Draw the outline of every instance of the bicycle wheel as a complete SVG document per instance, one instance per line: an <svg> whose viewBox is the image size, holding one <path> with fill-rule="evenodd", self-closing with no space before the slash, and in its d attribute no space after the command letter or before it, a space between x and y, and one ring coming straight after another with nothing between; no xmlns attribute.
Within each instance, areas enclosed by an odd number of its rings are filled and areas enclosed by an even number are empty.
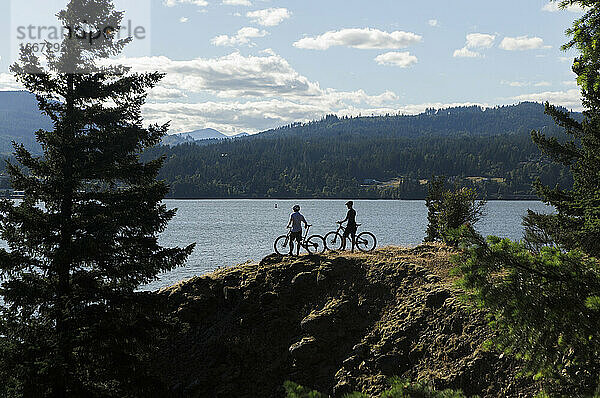
<svg viewBox="0 0 600 398"><path fill-rule="evenodd" d="M361 232L356 238L356 245L358 249L362 252L369 252L375 249L377 243L376 238L372 233L368 232Z"/></svg>
<svg viewBox="0 0 600 398"><path fill-rule="evenodd" d="M343 237L338 233L334 231L327 233L324 238L326 246L327 249L332 250L339 250L342 248L343 242Z"/></svg>
<svg viewBox="0 0 600 398"><path fill-rule="evenodd" d="M289 249L289 240L288 236L284 235L282 235L275 240L274 247L276 253L280 255L284 255L289 254L290 250Z"/></svg>
<svg viewBox="0 0 600 398"><path fill-rule="evenodd" d="M305 247L309 254L323 254L326 249L326 246L324 238L319 235L313 235L307 239Z"/></svg>

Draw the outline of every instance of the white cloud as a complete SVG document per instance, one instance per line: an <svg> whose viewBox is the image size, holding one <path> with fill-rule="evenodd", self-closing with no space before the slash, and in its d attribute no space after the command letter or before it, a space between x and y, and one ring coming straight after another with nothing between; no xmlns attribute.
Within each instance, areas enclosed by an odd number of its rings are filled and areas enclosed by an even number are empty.
<svg viewBox="0 0 600 398"><path fill-rule="evenodd" d="M256 56L245 57L235 52L223 57L206 59L198 58L187 61L175 61L163 56L155 57L129 58L116 60L121 63L132 67L134 71L158 71L167 73L160 85L170 88L176 88L193 93L207 92L223 98L277 96L317 96L323 94L319 84L312 82L294 70L286 60L278 55Z"/></svg>
<svg viewBox="0 0 600 398"><path fill-rule="evenodd" d="M290 11L285 8L271 8L255 11L249 12L245 15L257 24L264 26L276 26L285 20L291 17Z"/></svg>
<svg viewBox="0 0 600 398"><path fill-rule="evenodd" d="M433 27L438 27L439 25L439 21L436 19L430 19L428 22L429 25Z"/></svg>
<svg viewBox="0 0 600 398"><path fill-rule="evenodd" d="M261 56L244 56L236 52L224 57L205 59L200 58L186 61L176 61L165 57L125 58L117 61L123 64L131 66L133 71L157 71L167 73L161 84L150 93L151 101L142 108L147 123L172 121L172 132L190 131L198 128L211 127L228 134L243 132L253 133L298 121L302 122L318 119L327 114L350 115L418 114L429 108L441 108L454 106L485 105L474 103L435 103L400 105L398 95L390 91L372 95L363 90L341 91L331 88L324 88L295 71L286 60L269 49L260 52ZM202 101L193 103L186 97L192 94L201 95Z"/></svg>
<svg viewBox="0 0 600 398"><path fill-rule="evenodd" d="M545 81L536 82L518 81L509 81L503 80L500 84L507 85L513 87L528 87L532 86L537 87L545 87L553 85L549 82Z"/></svg>
<svg viewBox="0 0 600 398"><path fill-rule="evenodd" d="M24 90L24 87L19 83L15 80L14 76L10 73L0 73L0 91L7 91Z"/></svg>
<svg viewBox="0 0 600 398"><path fill-rule="evenodd" d="M455 50L453 54L453 57L458 58L478 58L483 56L479 53L468 49L467 47L463 47L463 48Z"/></svg>
<svg viewBox="0 0 600 398"><path fill-rule="evenodd" d="M375 60L379 65L385 65L398 66L402 68L406 68L415 64L418 62L418 58L408 52L387 52L389 53L382 54L376 57Z"/></svg>
<svg viewBox="0 0 600 398"><path fill-rule="evenodd" d="M570 81L563 81L562 84L566 86L576 87L577 85L577 81L573 80L568 80Z"/></svg>
<svg viewBox="0 0 600 398"><path fill-rule="evenodd" d="M187 96L184 91L179 89L173 88L169 88L161 86L158 86L149 91L149 99L160 100L164 100L175 99L186 98Z"/></svg>
<svg viewBox="0 0 600 398"><path fill-rule="evenodd" d="M211 127L228 134L244 131L252 133L265 130L294 122L305 122L321 118L327 114L336 113L340 115L368 115L375 114L379 115L389 113L394 114L398 111L394 108L377 108L346 106L342 107L329 107L325 104L315 103L301 103L292 101L267 100L263 101L233 102L208 102L191 104L187 103L172 103L150 104L143 107L144 116L149 123L171 121L172 132L187 131L201 127Z"/></svg>
<svg viewBox="0 0 600 398"><path fill-rule="evenodd" d="M260 50L259 53L262 54L271 55L275 56L276 54L274 50L270 48L266 48L268 49Z"/></svg>
<svg viewBox="0 0 600 398"><path fill-rule="evenodd" d="M467 34L465 46L463 48L455 50L452 57L459 58L480 58L484 56L477 51L473 51L473 49L487 49L492 47L496 36L488 34L480 33L473 33Z"/></svg>
<svg viewBox="0 0 600 398"><path fill-rule="evenodd" d="M306 37L294 43L295 47L304 49L325 50L334 46L344 46L362 49L395 49L404 48L422 41L422 36L410 32L396 31L390 33L371 28L365 28L363 29L345 29L338 31L330 31L316 37Z"/></svg>
<svg viewBox="0 0 600 398"><path fill-rule="evenodd" d="M173 7L177 5L178 4L190 4L198 6L204 7L208 5L208 2L205 0L164 0L163 4L168 7Z"/></svg>
<svg viewBox="0 0 600 398"><path fill-rule="evenodd" d="M202 103L174 103L148 104L144 106L144 116L150 123L171 121L172 132L187 131L202 127L211 127L226 133L233 133L242 131L253 132L264 130L294 121L309 120L321 112L317 106L288 101L268 100L266 101L231 102L215 102L211 101Z"/></svg>
<svg viewBox="0 0 600 398"><path fill-rule="evenodd" d="M543 38L536 37L520 36L518 37L505 37L500 44L500 48L509 51L520 51L537 49L546 48L550 48L550 46L544 46Z"/></svg>
<svg viewBox="0 0 600 398"><path fill-rule="evenodd" d="M216 46L225 46L248 45L252 46L255 44L251 42L251 38L259 38L268 35L268 32L252 27L244 27L239 30L235 36L222 35L215 37L210 42Z"/></svg>
<svg viewBox="0 0 600 398"><path fill-rule="evenodd" d="M526 101L543 102L547 101L553 104L563 106L570 109L578 110L582 110L581 97L581 92L577 89L570 89L566 91L557 91L526 94L517 96L512 99L519 101Z"/></svg>
<svg viewBox="0 0 600 398"><path fill-rule="evenodd" d="M396 105L354 105L350 103L340 103L325 97L322 101L304 103L296 101L265 100L240 102L215 102L211 101L191 104L174 102L144 105L144 116L148 122L157 123L172 122L172 132L179 132L188 131L202 127L211 127L227 134L232 134L244 131L251 133L265 130L294 122L306 122L318 119L328 114L336 114L340 116L345 116L399 114L419 114L430 108L439 109L443 108L475 105L485 107L490 105L478 103L434 103L412 104L402 106ZM355 94L357 99L361 98L364 93L359 91L351 94ZM391 98L398 98L394 94Z"/></svg>
<svg viewBox="0 0 600 398"><path fill-rule="evenodd" d="M472 49L477 48L482 48L486 49L492 47L496 36L494 35L479 33L471 33L466 36L466 48Z"/></svg>
<svg viewBox="0 0 600 398"><path fill-rule="evenodd" d="M543 6L542 9L543 11L554 12L561 11L560 7L559 6L560 1L551 1ZM567 11L578 13L583 12L586 10L584 8L578 5L569 5L564 9Z"/></svg>
<svg viewBox="0 0 600 398"><path fill-rule="evenodd" d="M164 56L119 59L115 61L132 67L134 71L159 71L167 74L160 84L166 87L177 88L194 93L208 92L223 98L245 97L282 96L320 96L323 92L318 83L312 82L294 70L286 60L278 55L254 56L246 57L237 52L226 56L208 59L200 58L183 61L176 61Z"/></svg>
<svg viewBox="0 0 600 398"><path fill-rule="evenodd" d="M181 22L179 23L186 23L190 20L186 17L181 17L179 21Z"/></svg>
<svg viewBox="0 0 600 398"><path fill-rule="evenodd" d="M226 5L243 6L252 6L252 3L248 0L223 0L222 3L222 4Z"/></svg>
<svg viewBox="0 0 600 398"><path fill-rule="evenodd" d="M525 87L530 85L531 84L527 82L511 81L507 81L503 80L502 82L501 80L501 84L510 86L511 87Z"/></svg>
<svg viewBox="0 0 600 398"><path fill-rule="evenodd" d="M144 116L149 123L172 121L172 132L192 130L201 127L211 127L226 133L233 133L243 131L256 132L295 122L305 122L318 119L327 114L351 115L394 114L399 110L388 101L395 101L399 98L393 93L387 92L380 95L371 97L361 90L354 92L342 92L327 90L322 96L308 100L293 99L264 99L252 101L210 101L199 103L166 102L162 103L149 103L144 106Z"/></svg>
<svg viewBox="0 0 600 398"><path fill-rule="evenodd" d="M144 114L148 122L173 121L173 131L187 131L202 127L212 127L224 132L257 131L275 127L292 122L313 120L330 113L357 115L396 113L399 98L395 93L388 91L375 95L370 95L363 90L341 91L330 88L321 88L318 82L311 81L294 70L284 58L267 49L261 52L261 56L244 56L236 52L219 58L178 61L163 57L127 58L116 60L122 64L131 66L133 71L159 71L167 74L159 86L150 93L151 102L144 107ZM213 99L194 104L179 99L192 94Z"/></svg>

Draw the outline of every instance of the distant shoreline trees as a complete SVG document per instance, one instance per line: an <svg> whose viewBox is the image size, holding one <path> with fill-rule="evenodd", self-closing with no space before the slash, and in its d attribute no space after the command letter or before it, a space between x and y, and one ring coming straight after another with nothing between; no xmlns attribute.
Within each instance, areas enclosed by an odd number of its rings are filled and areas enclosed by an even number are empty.
<svg viewBox="0 0 600 398"><path fill-rule="evenodd" d="M426 180L432 175L446 175L461 186L476 189L479 196L491 199L536 199L531 183L539 176L544 184L558 182L562 188L570 188L572 181L567 169L544 158L531 140L530 130L552 123L551 117L543 115L543 106L539 104L522 105L483 111L453 109L450 116L442 113L433 116L350 119L326 119L320 122L265 133L257 136L206 145L186 144L174 147L158 147L149 149L143 157L149 160L165 155L165 163L159 175L171 185L170 198L319 198L424 199L427 192ZM547 127L543 130L552 136L561 134L560 129ZM482 127L472 127L481 121Z"/></svg>

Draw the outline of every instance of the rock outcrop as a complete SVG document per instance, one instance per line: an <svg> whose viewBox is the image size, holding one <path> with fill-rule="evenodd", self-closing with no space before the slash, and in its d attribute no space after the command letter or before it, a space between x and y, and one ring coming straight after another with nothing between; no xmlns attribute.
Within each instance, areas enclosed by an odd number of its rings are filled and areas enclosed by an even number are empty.
<svg viewBox="0 0 600 398"><path fill-rule="evenodd" d="M384 248L370 255L349 253L294 257L268 256L258 264L250 264L219 270L211 274L193 278L158 292L184 327L165 341L156 362L166 382L177 396L196 397L281 397L283 381L290 380L333 396L341 396L352 391L361 391L375 397L386 388L389 378L395 376L427 381L436 387L462 389L466 394L487 397L510 397L533 396L537 388L532 381L516 377L521 365L516 360L485 349L484 344L491 336L483 312L467 308L459 299L461 292L449 274L451 250L437 245L425 245L412 249Z"/></svg>

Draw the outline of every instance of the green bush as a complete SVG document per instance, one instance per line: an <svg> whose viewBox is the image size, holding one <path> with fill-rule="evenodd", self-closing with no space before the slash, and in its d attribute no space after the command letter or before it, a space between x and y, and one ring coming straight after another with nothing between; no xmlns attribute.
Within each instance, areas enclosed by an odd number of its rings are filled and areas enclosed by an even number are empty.
<svg viewBox="0 0 600 398"><path fill-rule="evenodd" d="M383 392L379 397L382 398L467 398L461 391L448 390L437 391L425 383L421 382L413 383L407 380L396 378L390 379L391 388ZM283 383L287 394L287 398L326 398L326 395L320 393L306 388L289 381ZM343 398L368 398L368 395L359 392L355 392L350 394L346 394Z"/></svg>
<svg viewBox="0 0 600 398"><path fill-rule="evenodd" d="M469 299L477 305L490 311L490 324L497 333L494 342L499 348L525 360L527 374L550 381L550 388L575 388L582 393L591 394L598 384L600 372L600 267L597 259L588 256L577 250L566 252L553 247L541 247L538 253L530 252L524 243L493 237L484 238L467 227L460 230L464 252L457 257L458 270L462 276L461 283L468 293Z"/></svg>
<svg viewBox="0 0 600 398"><path fill-rule="evenodd" d="M316 391L311 390L307 388L301 386L295 383L287 380L284 384L284 390L285 388L287 398L327 398L327 396Z"/></svg>
<svg viewBox="0 0 600 398"><path fill-rule="evenodd" d="M426 383L420 382L413 383L407 380L397 379L391 379L391 388L380 395L380 398L467 398L461 391L447 389L442 391L437 391Z"/></svg>
<svg viewBox="0 0 600 398"><path fill-rule="evenodd" d="M428 224L425 241L429 242L440 241L451 244L457 243L452 239L453 231L464 225L473 226L483 217L484 213L485 201L478 201L476 190L469 188L461 188L455 187L453 190L445 189L445 177L432 177L428 189L428 194L426 200L426 205L428 209Z"/></svg>

